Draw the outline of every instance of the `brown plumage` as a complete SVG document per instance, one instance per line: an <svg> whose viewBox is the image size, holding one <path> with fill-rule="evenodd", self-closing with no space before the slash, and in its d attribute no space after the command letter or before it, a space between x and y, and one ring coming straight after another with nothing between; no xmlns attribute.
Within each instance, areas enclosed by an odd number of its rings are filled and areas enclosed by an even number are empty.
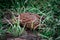
<svg viewBox="0 0 60 40"><path fill-rule="evenodd" d="M23 27L24 25L28 28L36 29L38 26L40 22L39 19L40 21L40 16L36 14L28 13L21 13L20 16L20 23Z"/></svg>

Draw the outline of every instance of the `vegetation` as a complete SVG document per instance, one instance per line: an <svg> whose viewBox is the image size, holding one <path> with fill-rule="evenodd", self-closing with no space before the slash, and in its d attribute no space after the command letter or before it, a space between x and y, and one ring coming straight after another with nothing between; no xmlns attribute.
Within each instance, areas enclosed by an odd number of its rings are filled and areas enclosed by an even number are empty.
<svg viewBox="0 0 60 40"><path fill-rule="evenodd" d="M24 31L25 30L23 26L23 28L21 28L18 21L20 20L16 20L16 23L12 24L12 27L11 25L2 23L2 20L4 16L3 16L5 12L5 10L10 10L12 14L20 15L18 14L22 13L27 12L35 13L41 16L41 17L45 17L46 18L42 21L43 20L39 20L41 21L41 24L45 24L47 26L43 28L39 27L38 28L39 30L38 31L34 30L33 33L36 34L39 33L37 34L43 38L47 38L49 40L56 40L60 39L60 0L0 0L0 38L4 38L5 35L6 37L6 32L7 32L11 34L15 37L20 36ZM15 15L11 16L14 17L14 16ZM42 30L42 32L39 31ZM36 32L37 32L38 33L36 33Z"/></svg>

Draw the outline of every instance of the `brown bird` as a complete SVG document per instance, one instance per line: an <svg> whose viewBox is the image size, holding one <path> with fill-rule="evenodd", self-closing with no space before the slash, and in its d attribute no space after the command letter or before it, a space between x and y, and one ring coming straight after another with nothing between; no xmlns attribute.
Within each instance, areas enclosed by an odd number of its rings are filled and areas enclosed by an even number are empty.
<svg viewBox="0 0 60 40"><path fill-rule="evenodd" d="M24 25L28 28L35 29L39 26L40 20L40 16L38 14L26 13L21 13L20 16L20 23L23 27Z"/></svg>

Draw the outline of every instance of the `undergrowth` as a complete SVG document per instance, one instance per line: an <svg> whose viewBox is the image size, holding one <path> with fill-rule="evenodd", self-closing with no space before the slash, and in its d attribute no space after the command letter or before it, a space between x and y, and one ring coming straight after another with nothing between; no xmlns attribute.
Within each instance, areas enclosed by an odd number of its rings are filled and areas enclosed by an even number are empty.
<svg viewBox="0 0 60 40"><path fill-rule="evenodd" d="M48 40L57 40L60 39L60 6L59 5L60 5L60 0L1 0L1 2L0 2L0 10L2 10L0 11L0 19L4 19L2 17L4 13L3 13L3 10L8 9L11 11L11 14L12 12L16 12L16 14L18 14L19 15L20 13L31 12L31 13L35 13L41 16L41 18L44 17L46 18L43 21L40 18L41 24L45 24L46 25L46 27L42 28L40 26L38 28L39 30L38 31L33 31L33 33L35 33L36 34L36 32L38 33L39 36L41 36L42 38L47 38ZM20 36L23 32L24 31L24 28L21 28L19 24L19 22L16 22L15 24L12 24L12 27L10 27L5 31L3 29L1 29L3 27L4 24L2 22L0 22L0 34L3 33L2 36L3 36L3 34L5 34L5 32L8 32L11 33L14 36L16 37L16 36ZM42 30L42 32L39 31ZM2 12L1 11L2 11ZM18 20L19 21L19 20ZM3 32L4 32L4 33ZM57 36L57 37L56 37Z"/></svg>

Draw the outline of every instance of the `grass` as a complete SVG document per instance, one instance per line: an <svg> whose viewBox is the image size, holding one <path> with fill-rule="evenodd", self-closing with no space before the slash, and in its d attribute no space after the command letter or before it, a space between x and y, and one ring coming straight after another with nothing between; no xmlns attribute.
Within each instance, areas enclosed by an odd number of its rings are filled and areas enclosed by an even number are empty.
<svg viewBox="0 0 60 40"><path fill-rule="evenodd" d="M3 9L8 9L14 12L16 12L16 14L20 15L18 14L28 12L35 13L41 16L41 19L44 15L45 19L42 21L40 18L41 24L45 24L47 26L44 28L38 28L40 30L37 31L39 34L39 36L43 35L41 36L47 38L50 40L50 39L52 36L55 40L54 36L56 32L58 36L59 35L60 37L60 30L59 32L60 28L60 10L59 3L60 5L60 0L29 0L31 1L27 0L12 0L9 2L8 0L6 4L6 1L1 1L6 5L4 6L1 2L0 5L1 3L0 7L1 5L0 9L2 10ZM17 36L21 35L23 33L24 29L25 28L21 28L19 24L19 20L17 20L15 24L12 25L12 27L10 27L7 29L9 33L10 33L14 36L16 37ZM0 16L0 19L3 19L1 17L3 14ZM41 34L40 31L42 29L43 30ZM4 24L0 24L2 26ZM56 16L56 18L53 17ZM10 8L9 6L10 4ZM2 32L1 30L0 32ZM0 13L1 15L1 12ZM1 28L0 27L0 29L1 29ZM34 31L33 30L33 32L34 32ZM57 36L57 38L58 38L58 37Z"/></svg>
<svg viewBox="0 0 60 40"><path fill-rule="evenodd" d="M10 29L7 29L7 32L11 34L15 37L19 37L23 32L24 30L25 29L20 27L20 23L19 19L17 19L14 24L10 25L13 26L8 28Z"/></svg>

